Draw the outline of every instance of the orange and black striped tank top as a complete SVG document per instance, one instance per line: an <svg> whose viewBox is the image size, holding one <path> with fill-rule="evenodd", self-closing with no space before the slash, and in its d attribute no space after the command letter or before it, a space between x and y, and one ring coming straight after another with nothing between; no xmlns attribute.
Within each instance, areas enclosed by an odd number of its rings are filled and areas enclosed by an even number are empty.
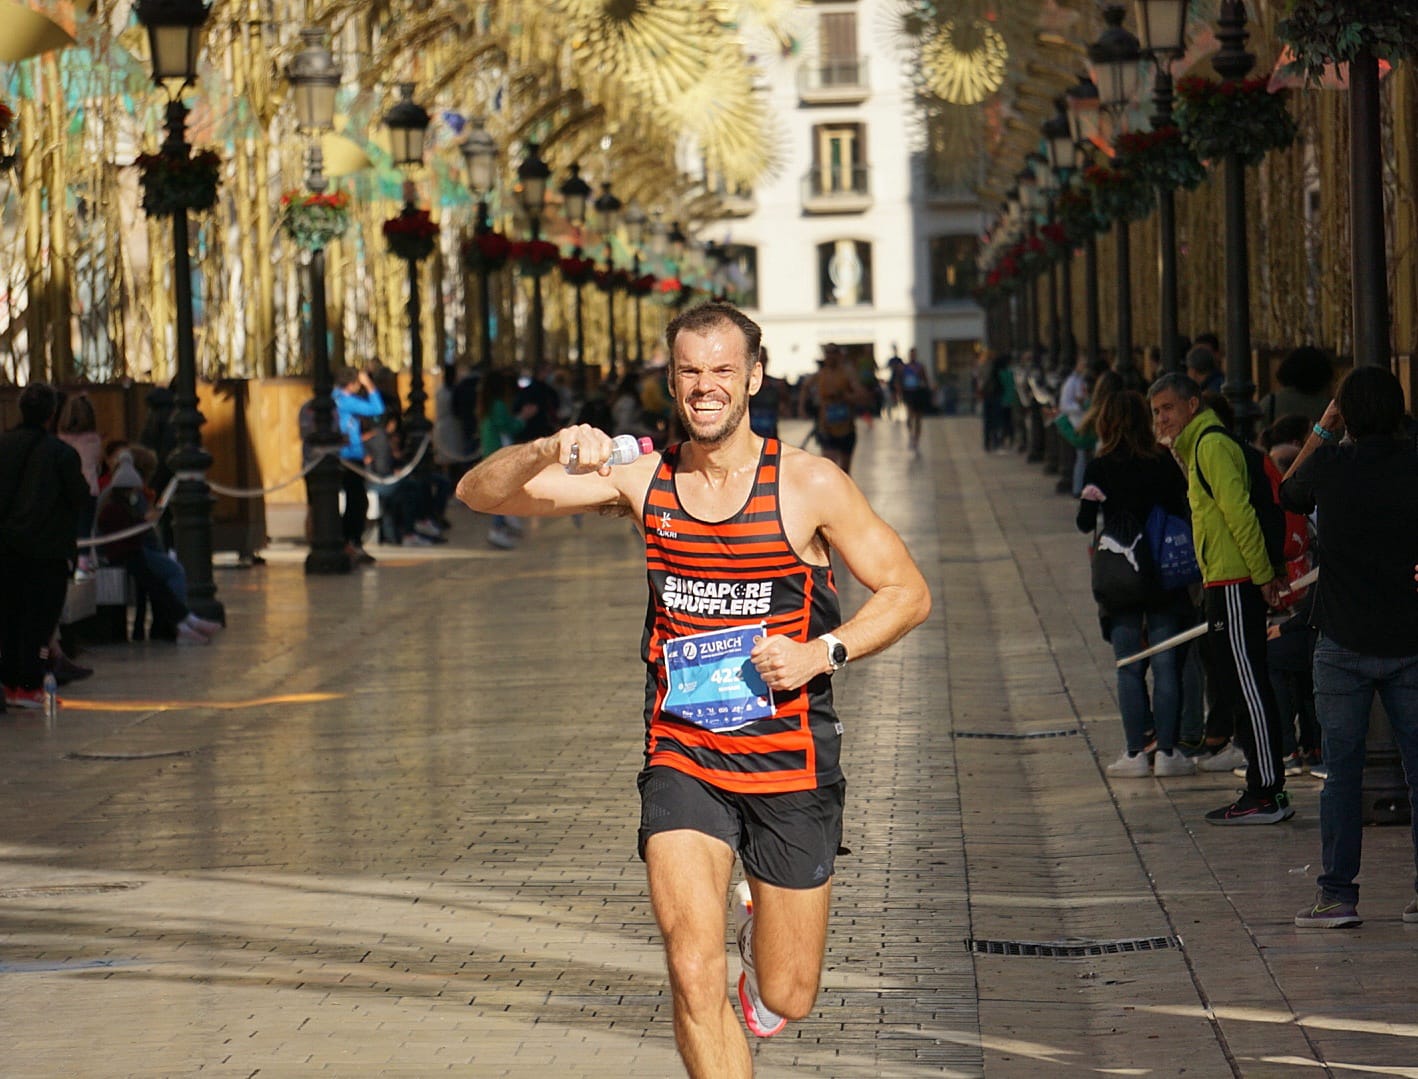
<svg viewBox="0 0 1418 1079"><path fill-rule="evenodd" d="M820 675L796 691L776 693L774 715L731 731L711 731L682 720L661 708L668 688L662 653L665 640L716 629L766 621L769 634L785 634L803 643L840 626L840 607L830 567L804 563L791 547L781 519L779 497L781 442L766 438L753 487L744 506L726 521L706 522L693 517L681 506L674 482L680 446L667 447L649 487L643 513L650 595L641 652L648 668L646 690L647 764L676 768L721 789L743 793L776 793L814 789L840 781L840 728L833 710L830 676Z"/></svg>

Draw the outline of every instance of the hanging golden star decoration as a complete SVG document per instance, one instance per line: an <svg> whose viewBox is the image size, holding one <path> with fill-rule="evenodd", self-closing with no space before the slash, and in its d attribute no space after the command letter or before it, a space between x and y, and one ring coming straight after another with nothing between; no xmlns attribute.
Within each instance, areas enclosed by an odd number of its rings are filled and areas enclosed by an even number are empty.
<svg viewBox="0 0 1418 1079"><path fill-rule="evenodd" d="M977 104L996 92L1004 84L1010 53L1004 37L983 18L959 17L928 25L921 41L921 62L926 85L936 96L949 103L959 105Z"/></svg>
<svg viewBox="0 0 1418 1079"><path fill-rule="evenodd" d="M753 183L773 164L766 109L754 90L753 70L739 43L737 23L726 18L726 4L691 0L547 0L538 14L527 19L529 30L535 22L571 46L575 67L593 70L620 83L631 96L628 105L694 137L704 155L730 182Z"/></svg>
<svg viewBox="0 0 1418 1079"><path fill-rule="evenodd" d="M1094 0L900 0L889 12L888 32L913 63L909 69L927 123L932 175L955 186L963 177L983 175L983 188L990 192L1017 169L1024 153L1038 141L1038 124L1052 111L1051 100L1071 83L1081 63L1082 47L1089 29L1083 13Z"/></svg>

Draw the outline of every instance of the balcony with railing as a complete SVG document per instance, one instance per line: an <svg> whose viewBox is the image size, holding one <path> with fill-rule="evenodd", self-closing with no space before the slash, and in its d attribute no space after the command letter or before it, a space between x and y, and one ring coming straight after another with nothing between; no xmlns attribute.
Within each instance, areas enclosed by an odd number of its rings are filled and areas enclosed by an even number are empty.
<svg viewBox="0 0 1418 1079"><path fill-rule="evenodd" d="M869 96L868 63L865 57L805 61L798 70L798 87L799 99L804 105L860 103Z"/></svg>
<svg viewBox="0 0 1418 1079"><path fill-rule="evenodd" d="M712 206L706 211L708 216L720 218L732 218L750 216L758 207L752 187L744 184L729 184L721 178L711 175L704 175L702 183L705 194L713 198Z"/></svg>
<svg viewBox="0 0 1418 1079"><path fill-rule="evenodd" d="M856 213L867 211L872 205L869 168L864 165L825 165L812 168L802 178L802 195L804 212L812 214Z"/></svg>

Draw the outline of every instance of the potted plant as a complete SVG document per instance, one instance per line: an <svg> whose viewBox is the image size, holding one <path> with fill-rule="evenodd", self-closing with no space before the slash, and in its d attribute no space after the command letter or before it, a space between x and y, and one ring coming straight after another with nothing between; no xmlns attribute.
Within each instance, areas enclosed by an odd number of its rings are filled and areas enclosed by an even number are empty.
<svg viewBox="0 0 1418 1079"><path fill-rule="evenodd" d="M1348 63L1362 51L1393 63L1418 55L1418 0L1387 0L1383 4L1369 0L1289 0L1286 16L1277 23L1277 35L1289 48L1294 57L1293 64L1303 70L1309 81L1318 83L1326 65Z"/></svg>
<svg viewBox="0 0 1418 1079"><path fill-rule="evenodd" d="M1177 100L1176 119L1185 140L1199 158L1206 161L1217 161L1232 153L1238 154L1247 165L1257 165L1268 152L1289 147L1297 135L1296 124L1287 107L1288 91L1270 92L1268 78L1260 77L1241 80L1218 80L1197 76L1180 79L1176 85Z"/></svg>
<svg viewBox="0 0 1418 1079"><path fill-rule="evenodd" d="M429 256L435 249L439 226L431 220L428 211L408 206L399 214L383 223L382 231L390 252L406 261L417 262Z"/></svg>
<svg viewBox="0 0 1418 1079"><path fill-rule="evenodd" d="M607 270L596 270L594 277L596 286L603 292L610 293L617 291L625 291L628 286L630 279L629 272L619 268Z"/></svg>
<svg viewBox="0 0 1418 1079"><path fill-rule="evenodd" d="M460 252L464 268L470 273L494 273L501 270L508 262L513 244L503 233L493 230L477 232L462 242Z"/></svg>
<svg viewBox="0 0 1418 1079"><path fill-rule="evenodd" d="M149 216L163 216L182 212L207 210L215 205L220 181L220 159L214 150L206 149L184 157L164 152L139 154L134 162L140 171L140 181L143 191L142 207Z"/></svg>
<svg viewBox="0 0 1418 1079"><path fill-rule="evenodd" d="M1151 213L1155 202L1155 188L1135 172L1125 167L1094 165L1084 170L1083 181L1092 199L1095 212L1104 222L1141 220Z"/></svg>
<svg viewBox="0 0 1418 1079"><path fill-rule="evenodd" d="M1107 228L1108 222L1098 216L1090 193L1075 186L1070 186L1059 194L1055 203L1055 217L1067 236L1070 247L1084 243L1090 235Z"/></svg>
<svg viewBox="0 0 1418 1079"><path fill-rule="evenodd" d="M627 292L632 296L637 297L650 296L657 280L652 273L639 276L628 277L626 287Z"/></svg>
<svg viewBox="0 0 1418 1079"><path fill-rule="evenodd" d="M582 257L577 253L560 259L559 268L563 280L568 284L578 288L584 286L593 279L595 272L595 263L593 259Z"/></svg>
<svg viewBox="0 0 1418 1079"><path fill-rule="evenodd" d="M350 218L350 197L345 192L313 193L291 190L282 194L280 224L285 234L302 250L311 251L323 249L332 241L342 236L347 230Z"/></svg>
<svg viewBox="0 0 1418 1079"><path fill-rule="evenodd" d="M1168 125L1154 130L1119 135L1115 143L1115 162L1139 175L1146 182L1168 190L1195 189L1205 177L1207 171L1176 125Z"/></svg>
<svg viewBox="0 0 1418 1079"><path fill-rule="evenodd" d="M519 273L523 276L540 277L546 274L559 262L560 254L558 247L553 243L543 240L531 240L513 243L511 249L511 257L518 262Z"/></svg>

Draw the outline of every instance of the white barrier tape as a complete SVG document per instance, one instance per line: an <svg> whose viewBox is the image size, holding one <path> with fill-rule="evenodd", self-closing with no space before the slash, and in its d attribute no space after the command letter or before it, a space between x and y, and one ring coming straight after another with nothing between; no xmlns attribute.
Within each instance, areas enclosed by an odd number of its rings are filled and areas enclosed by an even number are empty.
<svg viewBox="0 0 1418 1079"><path fill-rule="evenodd" d="M1204 622L1144 650L1130 656L1119 659L1115 662L1115 667L1119 669L1133 663L1176 647L1186 642L1204 635L1209 629L1209 624ZM1293 592L1311 585L1318 579L1320 570L1316 567L1290 584L1288 589Z"/></svg>
<svg viewBox="0 0 1418 1079"><path fill-rule="evenodd" d="M155 507L159 512L159 516L150 521L134 525L116 532L79 539L76 544L82 548L95 548L141 535L150 530L154 529L177 487L178 477L174 476L169 482L160 496Z"/></svg>
<svg viewBox="0 0 1418 1079"><path fill-rule="evenodd" d="M397 472L389 476L379 476L372 473L355 464L350 459L340 458L340 464L361 477L370 483L381 485L389 485L397 483L412 473L417 466L430 445L430 440L425 436L411 461Z"/></svg>
<svg viewBox="0 0 1418 1079"><path fill-rule="evenodd" d="M259 498L283 489L305 478L320 462L324 457L338 454L339 447L317 449L313 452L312 459L294 476L273 485L257 489L232 488L208 479L207 484L211 490L223 496L237 498Z"/></svg>

